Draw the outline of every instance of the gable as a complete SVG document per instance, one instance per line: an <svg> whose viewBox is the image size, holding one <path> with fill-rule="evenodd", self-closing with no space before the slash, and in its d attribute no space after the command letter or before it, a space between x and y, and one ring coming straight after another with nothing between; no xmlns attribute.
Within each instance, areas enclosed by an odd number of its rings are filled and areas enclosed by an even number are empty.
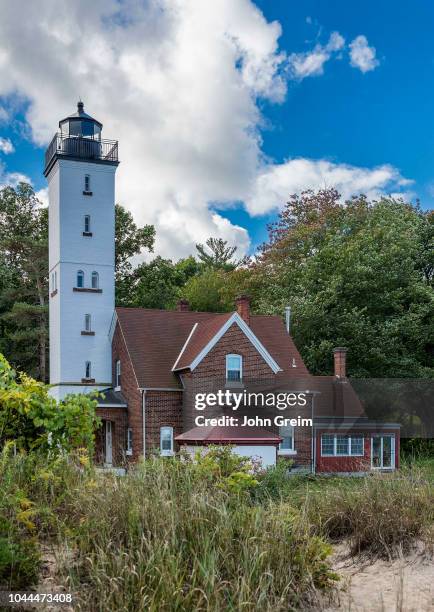
<svg viewBox="0 0 434 612"><path fill-rule="evenodd" d="M224 336L232 326L237 326L254 348L275 374L281 370L279 365L256 336L251 329L236 312L231 315L226 317L226 320L222 319L215 320L203 325L202 328L198 327L192 330L190 341L183 349L182 353L173 368L175 371L188 368L193 372L196 368ZM230 352L236 352L236 346L233 346ZM210 328L215 332L212 336L209 332ZM190 350L193 345L195 350Z"/></svg>

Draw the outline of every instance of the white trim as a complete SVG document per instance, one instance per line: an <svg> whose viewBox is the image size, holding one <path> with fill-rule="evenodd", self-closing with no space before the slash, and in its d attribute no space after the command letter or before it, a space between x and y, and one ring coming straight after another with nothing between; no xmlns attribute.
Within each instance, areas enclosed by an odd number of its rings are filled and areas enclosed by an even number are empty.
<svg viewBox="0 0 434 612"><path fill-rule="evenodd" d="M365 457L365 451L364 444L365 438L363 434L351 434L329 433L321 432L320 445L321 457ZM347 437L349 441L348 444L348 453L337 453L337 437L340 436ZM333 453L328 453L324 454L323 449L323 436L333 436ZM362 453L352 453L352 438L357 438L362 439Z"/></svg>
<svg viewBox="0 0 434 612"><path fill-rule="evenodd" d="M196 329L198 325L197 321L193 326L181 350L172 368L172 371L175 371L178 363L193 334Z"/></svg>
<svg viewBox="0 0 434 612"><path fill-rule="evenodd" d="M121 383L120 385L121 379L121 361L118 357L115 362L115 386L114 390L116 391L120 391L121 389Z"/></svg>
<svg viewBox="0 0 434 612"><path fill-rule="evenodd" d="M384 434L381 433L377 434L373 434L371 437L371 470L395 470L396 465L395 456L395 444L396 438L394 433L386 433ZM381 438L380 450L380 454L381 464L383 463L383 438L390 437L391 439L391 465L384 467L383 465L377 466L373 466L373 446L374 438Z"/></svg>
<svg viewBox="0 0 434 612"><path fill-rule="evenodd" d="M225 366L226 372L226 381L231 382L241 382L243 377L243 359L241 355L237 354L227 354L225 357L226 362ZM239 370L240 376L239 380L235 381L236 380L229 380L228 375L228 359L230 358L238 358L240 361L240 366Z"/></svg>
<svg viewBox="0 0 434 612"><path fill-rule="evenodd" d="M116 327L117 320L118 320L117 316L116 311L114 311L109 329L108 336L111 343L113 340L114 335Z"/></svg>
<svg viewBox="0 0 434 612"><path fill-rule="evenodd" d="M233 324L236 323L273 371L275 373L282 371L278 364L272 357L263 345L248 326L239 315L235 312L226 322L196 357L188 367L192 372L199 364Z"/></svg>
<svg viewBox="0 0 434 612"><path fill-rule="evenodd" d="M174 453L173 449L174 443L174 438L173 427L171 426L163 426L161 427L160 428L160 452L161 456L172 456ZM162 445L163 437L162 439L162 434L163 430L166 430L170 432L171 440L171 449L169 450L163 450Z"/></svg>
<svg viewBox="0 0 434 612"><path fill-rule="evenodd" d="M126 408L129 406L125 403L123 404L97 404L96 408L102 408L100 409L109 408Z"/></svg>

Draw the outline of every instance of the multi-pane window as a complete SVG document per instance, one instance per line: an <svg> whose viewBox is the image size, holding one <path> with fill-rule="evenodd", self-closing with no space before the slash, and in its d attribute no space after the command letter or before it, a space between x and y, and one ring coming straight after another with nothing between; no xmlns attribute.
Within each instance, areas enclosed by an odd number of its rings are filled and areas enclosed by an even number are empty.
<svg viewBox="0 0 434 612"><path fill-rule="evenodd" d="M349 436L343 435L339 435L337 436L336 437L336 454L339 455L349 455Z"/></svg>
<svg viewBox="0 0 434 612"><path fill-rule="evenodd" d="M98 289L99 285L99 277L98 272L94 271L91 276L91 285L92 289Z"/></svg>
<svg viewBox="0 0 434 612"><path fill-rule="evenodd" d="M242 357L239 355L226 355L226 379L229 381L241 381L242 377Z"/></svg>
<svg viewBox="0 0 434 612"><path fill-rule="evenodd" d="M116 389L120 389L121 385L121 361L118 359L115 364L115 387Z"/></svg>
<svg viewBox="0 0 434 612"><path fill-rule="evenodd" d="M331 455L331 456L335 454L334 449L334 435L324 434L323 434L321 438L321 455L324 456Z"/></svg>
<svg viewBox="0 0 434 612"><path fill-rule="evenodd" d="M84 328L86 332L90 332L91 330L91 315L89 314L85 314L85 316L84 320L85 326Z"/></svg>
<svg viewBox="0 0 434 612"><path fill-rule="evenodd" d="M165 455L167 456L173 454L173 428L167 426L160 429L160 449L161 455Z"/></svg>
<svg viewBox="0 0 434 612"><path fill-rule="evenodd" d="M86 233L90 233L91 229L90 230L91 225L90 222L91 218L90 215L85 215L84 218L84 232Z"/></svg>
<svg viewBox="0 0 434 612"><path fill-rule="evenodd" d="M90 361L86 361L85 364L85 378L87 379L91 379L91 363Z"/></svg>
<svg viewBox="0 0 434 612"><path fill-rule="evenodd" d="M76 286L79 288L83 288L84 286L84 272L81 270L80 269L77 273Z"/></svg>
<svg viewBox="0 0 434 612"><path fill-rule="evenodd" d="M282 439L282 442L280 444L279 450L284 451L294 450L294 428L291 426L283 426L279 428L279 435Z"/></svg>
<svg viewBox="0 0 434 612"><path fill-rule="evenodd" d="M128 428L127 431L127 443L126 454L128 455L132 455L133 449L133 432L131 428Z"/></svg>
<svg viewBox="0 0 434 612"><path fill-rule="evenodd" d="M90 175L86 174L85 176L84 185L84 191L86 192L90 192Z"/></svg>
<svg viewBox="0 0 434 612"><path fill-rule="evenodd" d="M355 435L323 434L321 437L321 456L364 456L364 440L363 436Z"/></svg>

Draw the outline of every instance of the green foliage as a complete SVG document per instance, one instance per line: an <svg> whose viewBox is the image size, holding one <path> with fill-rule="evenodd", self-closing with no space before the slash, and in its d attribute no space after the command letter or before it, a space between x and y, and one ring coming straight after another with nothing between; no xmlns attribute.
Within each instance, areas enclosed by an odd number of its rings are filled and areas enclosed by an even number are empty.
<svg viewBox="0 0 434 612"><path fill-rule="evenodd" d="M229 444L224 446L209 446L205 452L198 451L195 455L193 465L193 469L199 474L202 479L227 491L239 495L250 492L256 487L259 483L255 476L256 467L250 459L237 455Z"/></svg>
<svg viewBox="0 0 434 612"><path fill-rule="evenodd" d="M47 377L48 332L47 328L48 312L48 212L37 199L31 186L21 182L16 188L6 187L0 189L0 328L2 338L0 349L13 356L13 361L30 373L44 381Z"/></svg>
<svg viewBox="0 0 434 612"><path fill-rule="evenodd" d="M192 277L197 273L199 266L193 257L179 260L175 265L171 260L158 256L150 262L139 264L129 278L129 292L121 305L126 305L146 308L173 309L179 297L180 288L184 286L188 279Z"/></svg>
<svg viewBox="0 0 434 612"><path fill-rule="evenodd" d="M116 303L123 306L128 297L131 286L131 279L132 267L131 258L141 253L144 248L152 253L155 239L155 228L151 225L146 225L142 227L138 227L134 221L132 214L119 204L115 205L115 268L116 290Z"/></svg>
<svg viewBox="0 0 434 612"><path fill-rule="evenodd" d="M291 304L293 313L292 333L306 363L314 374L329 374L332 370L332 347L349 346L348 363L350 375L354 377L432 377L434 373L434 345L433 240L434 232L433 215L422 211L418 207L389 198L369 203L363 195L342 204L336 190L324 190L317 193L309 191L291 198L276 224L271 227L269 242L262 247L261 255L254 267L252 285L256 298L256 307L263 312L282 313L285 305Z"/></svg>
<svg viewBox="0 0 434 612"><path fill-rule="evenodd" d="M97 402L93 397L86 395L68 395L58 404L48 393L49 386L35 380L23 373L18 375L0 353L0 447L8 441L13 441L18 450L28 450L38 447L54 454L59 451L69 451L75 448L85 447L89 452L93 451L95 428L99 422L95 411Z"/></svg>
<svg viewBox="0 0 434 612"><path fill-rule="evenodd" d="M237 246L228 246L228 242L220 238L209 237L204 245L202 244L196 244L197 256L201 264L206 268L210 268L214 270L230 271L233 270L239 266L247 263L248 258L244 258L239 261L234 261L233 258L237 250Z"/></svg>

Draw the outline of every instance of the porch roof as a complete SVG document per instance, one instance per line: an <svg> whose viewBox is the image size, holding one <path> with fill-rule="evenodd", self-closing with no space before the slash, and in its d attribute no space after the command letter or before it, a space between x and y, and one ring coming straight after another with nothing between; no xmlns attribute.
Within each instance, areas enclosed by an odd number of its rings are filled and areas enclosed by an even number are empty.
<svg viewBox="0 0 434 612"><path fill-rule="evenodd" d="M277 446L283 439L275 433L254 427L208 426L210 427L200 426L193 428L175 437L176 441L181 444L227 444L250 445L272 445Z"/></svg>

